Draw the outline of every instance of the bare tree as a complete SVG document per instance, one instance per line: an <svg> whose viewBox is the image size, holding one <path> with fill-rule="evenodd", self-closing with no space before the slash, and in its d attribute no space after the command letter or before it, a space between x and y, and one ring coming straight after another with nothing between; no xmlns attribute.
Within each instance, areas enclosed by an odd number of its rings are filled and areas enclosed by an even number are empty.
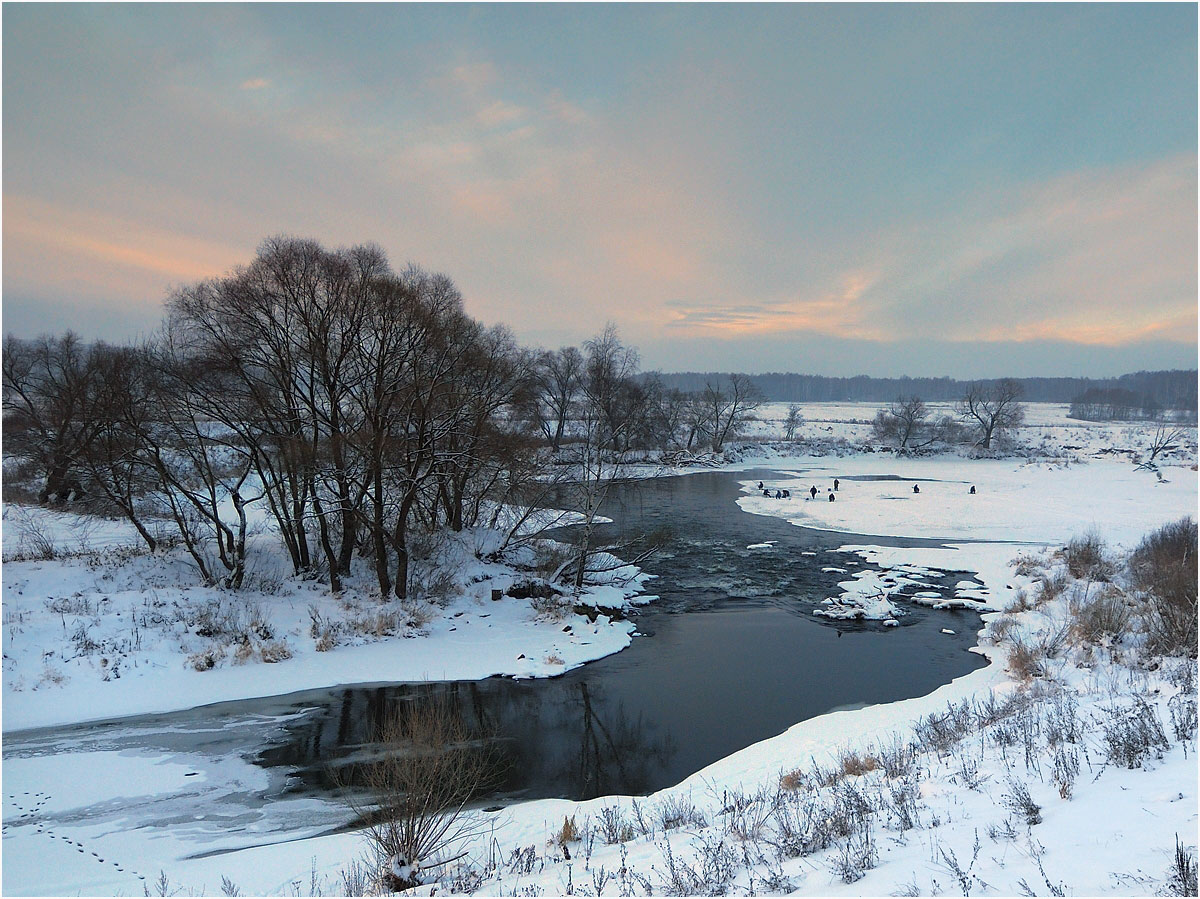
<svg viewBox="0 0 1200 899"><path fill-rule="evenodd" d="M96 436L98 425L91 411L98 382L95 361L95 348L84 345L78 336L69 331L60 338L45 336L29 342L10 337L5 339L2 364L5 441L9 450L30 456L42 466L46 476L38 497L40 502L60 502L84 492L75 470L82 454Z"/></svg>
<svg viewBox="0 0 1200 899"><path fill-rule="evenodd" d="M901 449L922 443L927 433L926 422L929 412L923 400L916 396L898 398L887 407L877 413L873 422L873 427L876 437L883 442L893 444Z"/></svg>
<svg viewBox="0 0 1200 899"><path fill-rule="evenodd" d="M1147 468L1154 468L1156 458L1166 451L1172 448L1186 436L1188 429L1163 421L1159 422L1147 448L1148 452L1147 458L1140 463L1140 467Z"/></svg>
<svg viewBox="0 0 1200 899"><path fill-rule="evenodd" d="M1014 429L1024 424L1025 408L1019 401L1024 392L1021 384L1009 377L990 384L972 382L955 409L965 421L977 431L977 445L990 449L993 438L1004 431Z"/></svg>
<svg viewBox="0 0 1200 899"><path fill-rule="evenodd" d="M764 400L762 393L749 376L742 374L730 374L725 387L708 382L700 398L705 410L705 421L710 431L709 435L713 452L719 454L727 441L737 436Z"/></svg>
<svg viewBox="0 0 1200 899"><path fill-rule="evenodd" d="M158 548L158 539L151 531L144 512L145 501L159 485L152 468L147 463L147 442L152 440L157 426L151 395L149 352L143 349L106 347L96 352L97 385L91 412L96 424L96 436L81 453L79 464L90 490L103 497L129 520L152 552Z"/></svg>
<svg viewBox="0 0 1200 899"><path fill-rule="evenodd" d="M801 412L801 407L797 404L790 404L787 411L784 421L784 440L791 442L796 439L796 432L804 423L804 418Z"/></svg>
<svg viewBox="0 0 1200 899"><path fill-rule="evenodd" d="M584 357L577 347L567 346L555 351L545 351L539 355L533 370L536 387L533 406L537 413L537 419L542 430L553 451L557 452L563 439L567 423L578 400L582 384Z"/></svg>
<svg viewBox="0 0 1200 899"><path fill-rule="evenodd" d="M592 540L597 517L612 484L622 477L631 444L631 434L640 424L645 412L644 395L636 381L638 359L636 351L623 345L614 326L610 324L601 335L585 343L587 355L582 386L582 399L577 412L578 433L569 445L576 478L573 485L574 510L583 517L576 531L573 583L577 591L582 589L588 568L588 558L593 552Z"/></svg>

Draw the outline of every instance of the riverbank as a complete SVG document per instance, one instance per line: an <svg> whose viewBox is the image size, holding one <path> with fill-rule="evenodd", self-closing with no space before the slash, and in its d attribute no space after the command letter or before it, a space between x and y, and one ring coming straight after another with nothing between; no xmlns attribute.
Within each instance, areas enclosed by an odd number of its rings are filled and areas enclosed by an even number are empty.
<svg viewBox="0 0 1200 899"><path fill-rule="evenodd" d="M447 873L463 888L487 894L595 892L699 890L717 882L729 892L801 892L818 895L977 891L1066 890L1076 893L1151 893L1165 885L1175 831L1194 846L1196 817L1195 735L1174 738L1128 773L1107 761L1104 724L1114 726L1110 708L1132 711L1142 695L1167 732L1179 701L1196 693L1182 672L1190 663L1164 665L1154 672L1113 654L1058 659L1039 681L1055 688L1046 703L1071 701L1089 739L1067 745L1047 738L1052 705L1020 706L1009 701L1030 689L1010 667L1011 647L986 637L977 651L996 662L920 698L819 716L717 762L679 784L648 797L607 797L582 803L540 799L491 814L488 846L470 846L470 867ZM774 452L770 458L746 458L728 469L771 468L803 485L819 474L841 480L836 503L767 500L743 484L741 505L754 514L841 534L936 537L949 542L939 547L896 549L860 539L842 547L885 569L909 593L922 568L979 572L972 585L958 584L953 595L986 606L989 624L1011 616L1016 632L1035 635L1066 615L1066 600L1002 614L1039 590L1036 569L1009 565L1016 556L1041 556L1046 567L1056 565L1044 551L1090 529L1126 549L1151 527L1195 511L1197 478L1187 465L1163 466L1161 474L1107 461L1025 464L1024 460L909 459L875 455L793 457ZM45 757L5 766L5 893L138 892L164 871L166 892L216 893L225 878L246 894L336 894L344 871L366 848L358 834L319 835L223 854L194 857L227 841L200 842L183 821L165 837L84 822L52 835L36 825L39 812L77 801L100 807L123 795L197 780L185 754L136 756L100 751L84 771ZM878 757L891 742L931 729L929 722L966 701L1008 711L987 724L976 714L956 732L971 739L928 749L911 767L918 780L896 780L886 771L825 778L816 788L781 791L781 777L797 770L796 784L809 783L811 766L844 769L847 751ZM834 813L858 796L870 799L876 824L835 835L825 848L784 858L775 847L780 807ZM207 786L233 792L253 788L266 774L242 758L229 758ZM895 611L909 601L887 596L886 581L847 574L838 602L849 607L882 593ZM468 606L448 605L438 641L463 640L468 631L454 623L470 615L474 629L491 603L481 592ZM375 651L380 658L353 666L359 680L379 681L376 667L394 663L384 644L345 647L358 660ZM436 653L427 660L441 667L398 679L422 679L432 670L469 670L472 648L492 643L461 643L468 657ZM40 568L24 595L72 599L49 570ZM1045 821L1023 824L1007 804L1022 783ZM1058 794L1055 765L1071 765L1071 750L1079 767L1069 799ZM55 705L52 682L29 694L30 707ZM302 634L308 617L302 592L287 598ZM572 817L585 839L562 846L555 838ZM774 550L751 531L744 544L766 561ZM10 563L5 565L6 646L10 637ZM56 619L40 639L62 642L67 628ZM563 640L561 624L537 632L548 640ZM259 663L253 673L283 671L285 665ZM915 783L914 803L904 807L905 783ZM922 485L921 500L908 499L912 480ZM416 637L385 644L392 649L420 642ZM889 474L904 481L857 480ZM288 806L303 821L305 803ZM685 867L707 878L689 882ZM609 622L613 635L630 622ZM961 748L979 743L978 756ZM902 822L905 807L917 821Z"/></svg>
<svg viewBox="0 0 1200 899"><path fill-rule="evenodd" d="M250 574L248 586L235 593L201 585L181 549L151 555L139 549L133 529L107 520L81 539L78 515L6 506L4 585L3 732L191 708L211 703L270 696L342 684L553 676L627 647L636 625L619 614L620 609L654 599L642 591L651 576L635 567L616 565L576 597L530 598L519 586L537 575L535 547L521 546L496 563L478 558L496 536L486 531L466 531L437 547L437 567L420 592L406 600L381 601L367 579L351 580L341 595L331 596L323 583L280 575L271 565L272 543L262 538L257 558L269 560ZM55 546L54 558L19 560L27 546L30 517ZM593 608L591 615L574 609L576 604Z"/></svg>

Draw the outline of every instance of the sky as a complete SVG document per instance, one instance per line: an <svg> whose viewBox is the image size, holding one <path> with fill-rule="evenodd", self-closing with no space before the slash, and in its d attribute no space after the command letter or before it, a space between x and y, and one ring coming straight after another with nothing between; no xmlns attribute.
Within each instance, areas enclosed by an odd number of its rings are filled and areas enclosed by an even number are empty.
<svg viewBox="0 0 1200 899"><path fill-rule="evenodd" d="M3 330L21 336L71 330L118 342L154 332L170 290L248 264L264 237L292 233L335 246L378 243L397 268L412 262L455 279L474 318L508 325L525 343L553 348L586 340L613 322L647 369L971 377L1110 375L1142 369L1197 366L1197 7L1193 4L412 5L68 4L6 3L3 8Z"/></svg>

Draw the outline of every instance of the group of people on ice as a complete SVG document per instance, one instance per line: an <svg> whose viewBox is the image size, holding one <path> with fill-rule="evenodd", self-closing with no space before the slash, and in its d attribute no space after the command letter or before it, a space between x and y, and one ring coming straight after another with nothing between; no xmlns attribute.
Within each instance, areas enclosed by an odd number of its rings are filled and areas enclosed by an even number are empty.
<svg viewBox="0 0 1200 899"><path fill-rule="evenodd" d="M777 499L790 499L791 495L788 489L775 489L765 486L763 481L759 481L756 488L761 490L763 497ZM840 480L836 478L833 481L833 489L828 492L828 501L833 503L836 499L835 495L840 489ZM819 492L817 487L813 484L808 491L811 500L815 500ZM913 494L921 494L919 484L913 484ZM977 491L975 485L971 485L969 489L969 495L976 495Z"/></svg>

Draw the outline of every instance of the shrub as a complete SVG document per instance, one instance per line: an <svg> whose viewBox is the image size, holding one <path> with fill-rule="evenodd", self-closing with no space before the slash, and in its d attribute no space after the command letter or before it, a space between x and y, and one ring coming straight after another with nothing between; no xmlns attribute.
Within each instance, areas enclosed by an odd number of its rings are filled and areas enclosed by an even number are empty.
<svg viewBox="0 0 1200 899"><path fill-rule="evenodd" d="M1020 554L1009 563L1014 569L1014 573L1021 576L1028 577L1033 577L1041 573L1045 565L1045 561L1042 557L1025 554Z"/></svg>
<svg viewBox="0 0 1200 899"><path fill-rule="evenodd" d="M658 808L658 819L661 826L665 830L690 826L700 828L707 826L707 820L690 800L677 796L672 796L663 801Z"/></svg>
<svg viewBox="0 0 1200 899"><path fill-rule="evenodd" d="M1132 582L1145 596L1145 617L1151 652L1172 655L1182 654L1197 658L1197 523L1189 517L1176 522L1168 524L1147 536L1131 556L1129 566Z"/></svg>
<svg viewBox="0 0 1200 899"><path fill-rule="evenodd" d="M1002 796L1000 801L1003 806L1013 811L1029 826L1038 825L1042 820L1040 806L1034 802L1026 785L1014 777L1009 777L1009 791Z"/></svg>
<svg viewBox="0 0 1200 899"><path fill-rule="evenodd" d="M1008 638L1019 621L1011 615L1006 614L998 617L988 623L985 635L993 644L1000 644ZM1020 591L1018 596L1024 599L1024 592Z"/></svg>
<svg viewBox="0 0 1200 899"><path fill-rule="evenodd" d="M1079 646L1108 645L1117 643L1127 634L1132 617L1132 611L1121 591L1114 588L1104 591L1093 601L1081 600L1070 603L1070 614L1069 639L1072 644Z"/></svg>
<svg viewBox="0 0 1200 899"><path fill-rule="evenodd" d="M571 598L556 594L546 596L531 596L530 601L531 607L539 618L554 622L561 621L571 613L573 606Z"/></svg>
<svg viewBox="0 0 1200 899"><path fill-rule="evenodd" d="M445 698L430 702L405 703L383 722L380 735L383 752L361 768L361 778L369 796L369 807L354 805L359 794L348 792L353 809L367 822L364 832L374 852L389 890L409 889L421 882L420 868L450 846L484 833L483 817L467 807L471 800L495 786L503 775L502 757L497 743L485 734L474 732Z"/></svg>
<svg viewBox="0 0 1200 899"><path fill-rule="evenodd" d="M275 663L289 659L293 656L290 648L285 640L261 644L259 651L260 657L264 663Z"/></svg>
<svg viewBox="0 0 1200 899"><path fill-rule="evenodd" d="M1142 767L1145 760L1152 756L1161 759L1169 744L1155 709L1143 699L1137 698L1131 708L1115 707L1106 709L1107 719L1101 722L1109 762L1131 769Z"/></svg>
<svg viewBox="0 0 1200 899"><path fill-rule="evenodd" d="M1103 540L1096 532L1090 532L1071 540L1062 552L1068 570L1073 578L1095 581L1110 581L1117 568L1109 557Z"/></svg>

